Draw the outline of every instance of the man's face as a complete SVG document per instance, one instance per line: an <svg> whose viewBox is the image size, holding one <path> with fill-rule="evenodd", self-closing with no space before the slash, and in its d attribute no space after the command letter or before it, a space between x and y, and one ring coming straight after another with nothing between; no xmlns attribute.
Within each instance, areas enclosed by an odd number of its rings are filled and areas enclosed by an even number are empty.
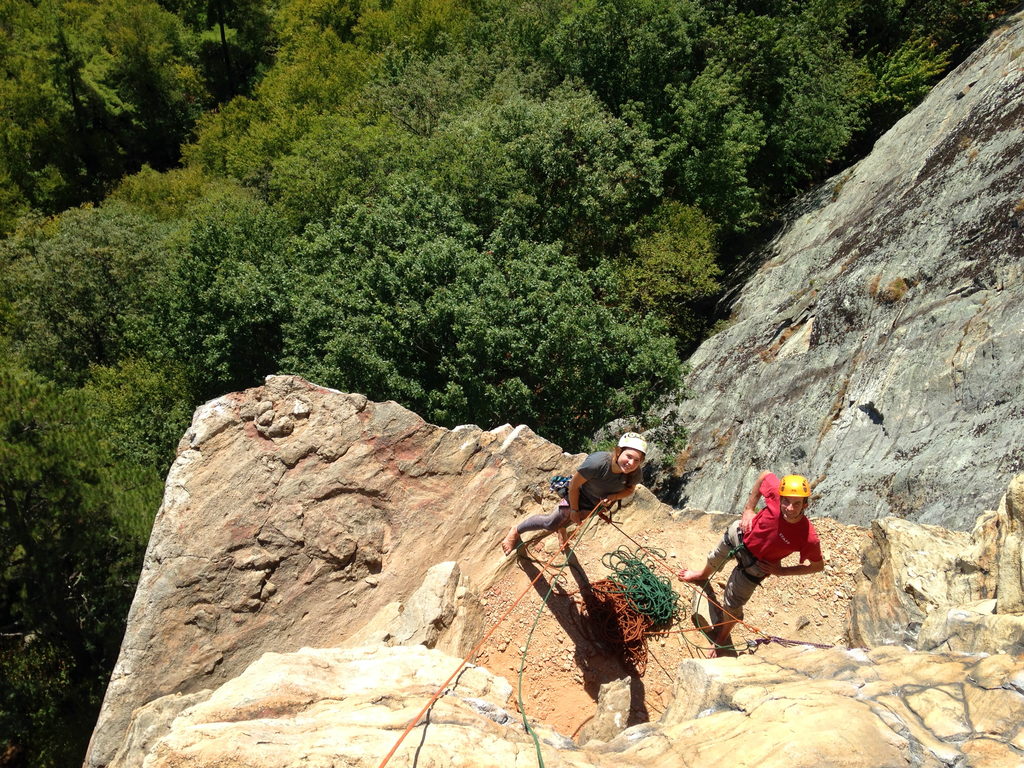
<svg viewBox="0 0 1024 768"><path fill-rule="evenodd" d="M780 507L783 517L789 522L797 522L803 514L808 500L802 497L784 496L780 496Z"/></svg>

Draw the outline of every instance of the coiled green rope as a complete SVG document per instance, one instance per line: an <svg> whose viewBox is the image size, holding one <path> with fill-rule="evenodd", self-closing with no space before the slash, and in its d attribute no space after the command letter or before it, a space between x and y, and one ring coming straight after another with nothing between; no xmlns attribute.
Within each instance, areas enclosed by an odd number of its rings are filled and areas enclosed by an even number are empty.
<svg viewBox="0 0 1024 768"><path fill-rule="evenodd" d="M657 576L654 571L655 561L645 554L638 555L625 546L620 546L617 550L605 554L601 561L613 574L609 579L621 586L621 592L637 612L648 617L656 628L667 626L680 617L679 596L667 578ZM664 560L665 552L654 549L645 550Z"/></svg>

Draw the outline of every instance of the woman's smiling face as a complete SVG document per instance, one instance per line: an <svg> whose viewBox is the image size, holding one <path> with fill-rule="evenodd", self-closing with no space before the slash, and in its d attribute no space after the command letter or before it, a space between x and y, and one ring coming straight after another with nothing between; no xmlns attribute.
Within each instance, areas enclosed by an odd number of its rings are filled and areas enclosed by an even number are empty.
<svg viewBox="0 0 1024 768"><path fill-rule="evenodd" d="M619 467L623 473L628 473L634 471L642 465L645 457L643 453L633 448L625 448L620 451L617 461Z"/></svg>

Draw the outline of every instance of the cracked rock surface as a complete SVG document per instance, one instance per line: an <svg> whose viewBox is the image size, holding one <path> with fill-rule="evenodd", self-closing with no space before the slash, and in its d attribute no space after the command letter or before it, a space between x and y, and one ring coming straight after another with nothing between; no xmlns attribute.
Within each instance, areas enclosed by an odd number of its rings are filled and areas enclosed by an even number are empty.
<svg viewBox="0 0 1024 768"><path fill-rule="evenodd" d="M720 765L723 758L738 768L874 768L962 766L1019 767L1024 747L1020 664L1008 656L922 655L895 648L860 651L771 648L753 658L685 661L678 669L678 695L659 721L627 728L609 741L589 741L583 748L535 723L544 764L556 768L610 768L676 765ZM535 746L516 713L512 686L484 669L470 666L442 694L425 719L398 745L404 729L458 664L458 659L421 646L344 649L304 649L288 654L267 654L204 699L182 710L162 735L139 750L125 749L117 767L165 768L230 765L257 768L289 768L294 765L376 767L397 746L387 765L476 766L480 768L537 765Z"/></svg>
<svg viewBox="0 0 1024 768"><path fill-rule="evenodd" d="M179 449L154 526L121 649L90 746L86 765L106 765L120 745L133 709L157 698L209 689L236 675L267 651L288 652L304 646L341 646L351 637L391 642L423 642L458 653L473 637L463 635L480 608L467 584L487 582L502 560L494 556L497 543L517 516L543 511L542 496L552 474L567 472L580 462L526 428L506 426L487 431L471 425L449 430L431 425L393 402L381 403L319 387L297 377L275 376L262 387L225 396L199 407ZM463 568L441 563L458 558Z"/></svg>
<svg viewBox="0 0 1024 768"><path fill-rule="evenodd" d="M673 472L658 478L658 496L674 505L738 513L760 469L801 473L817 481L815 512L861 526L888 514L968 532L979 510L993 508L1009 480L1024 469L1024 356L1020 350L1024 326L1024 89L1024 13L1017 12L991 39L933 89L926 100L879 139L870 155L800 201L777 236L746 268L749 276L730 298L731 316L726 327L703 344L691 358L686 387L694 394L670 416L688 429L690 439Z"/></svg>

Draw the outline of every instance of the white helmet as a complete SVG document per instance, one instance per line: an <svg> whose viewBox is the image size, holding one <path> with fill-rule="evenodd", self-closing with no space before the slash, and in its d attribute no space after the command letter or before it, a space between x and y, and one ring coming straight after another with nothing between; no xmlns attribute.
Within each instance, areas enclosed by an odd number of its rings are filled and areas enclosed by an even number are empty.
<svg viewBox="0 0 1024 768"><path fill-rule="evenodd" d="M627 432L620 437L618 444L618 448L632 448L646 454L648 449L647 442L640 434L633 432Z"/></svg>

